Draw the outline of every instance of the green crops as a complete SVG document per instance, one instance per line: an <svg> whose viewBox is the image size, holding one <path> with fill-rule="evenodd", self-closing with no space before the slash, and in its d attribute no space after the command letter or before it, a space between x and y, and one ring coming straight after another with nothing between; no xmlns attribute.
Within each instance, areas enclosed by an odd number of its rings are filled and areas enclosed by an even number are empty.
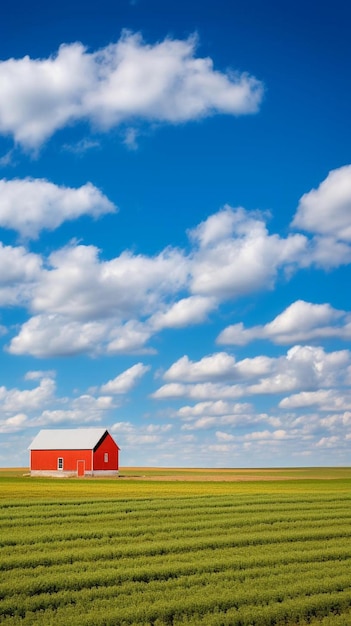
<svg viewBox="0 0 351 626"><path fill-rule="evenodd" d="M294 625L351 626L351 495L348 481L326 481L316 489L308 482L287 484L280 490L274 482L260 487L260 483L232 485L232 493L219 493L218 484L182 484L190 493L186 496L176 483L156 487L156 495L142 498L142 486L125 482L121 494L119 482L79 481L66 482L67 498L61 496L63 481L31 481L26 478L27 500L6 497L0 504L0 623L6 625L61 626L182 626L243 626ZM90 497L99 483L103 499ZM128 485L139 493L127 498ZM72 490L81 489L80 497L72 500ZM43 500L37 495L42 483ZM150 494L152 483L144 487ZM35 498L29 496L33 484ZM168 495L174 486L174 496ZM55 498L55 488L61 495Z"/></svg>

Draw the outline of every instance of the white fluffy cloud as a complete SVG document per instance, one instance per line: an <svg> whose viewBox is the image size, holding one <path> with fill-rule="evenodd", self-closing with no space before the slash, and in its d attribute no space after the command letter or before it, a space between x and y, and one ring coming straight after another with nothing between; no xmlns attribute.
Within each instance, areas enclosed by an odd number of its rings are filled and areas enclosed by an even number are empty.
<svg viewBox="0 0 351 626"><path fill-rule="evenodd" d="M316 391L304 391L282 399L279 404L279 407L285 409L296 409L315 406L324 411L339 411L351 409L351 394L342 390L328 389L320 389Z"/></svg>
<svg viewBox="0 0 351 626"><path fill-rule="evenodd" d="M159 312L152 317L149 324L155 329L160 330L164 328L180 328L188 326L192 324L197 324L203 322L207 317L208 313L214 309L217 305L217 302L215 298L198 296L191 296L187 298L184 298L173 304L165 311Z"/></svg>
<svg viewBox="0 0 351 626"><path fill-rule="evenodd" d="M104 396L94 397L89 394L85 394L71 400L69 404L69 408L63 408L47 409L31 420L30 427L52 426L60 424L83 424L100 423L103 419L107 412L115 407L112 397L108 396Z"/></svg>
<svg viewBox="0 0 351 626"><path fill-rule="evenodd" d="M268 234L263 215L226 206L188 233L192 247L189 251L167 247L155 256L135 254L127 250L113 259L102 259L100 251L94 246L72 244L54 252L45 260L20 248L0 247L0 304L22 304L34 315L25 322L10 343L9 350L14 354L28 354L43 356L83 353L151 353L148 343L152 336L166 328L181 328L206 321L208 316L224 302L260 290L273 288L278 277L283 273L286 280L293 271L316 262L315 249L310 250L308 238L298 234L285 238ZM244 344L256 337L267 337L277 343L294 343L327 336L348 338L350 334L350 317L326 304L319 305L298 301L269 324L248 329L241 325L231 326L220 335L219 342ZM266 367L261 357L256 362L256 368Z"/></svg>
<svg viewBox="0 0 351 626"><path fill-rule="evenodd" d="M22 390L18 389L8 389L4 386L0 387L0 409L2 414L10 414L20 412L22 413L37 410L48 404L53 399L56 387L55 382L53 379L46 377L47 378L42 378L38 386L33 389L26 389Z"/></svg>
<svg viewBox="0 0 351 626"><path fill-rule="evenodd" d="M111 430L118 438L120 444L124 450L132 448L136 448L137 456L140 452L137 447L141 446L155 446L156 443L161 447L165 447L174 445L174 440L169 439L169 433L172 429L172 424L164 424L160 425L156 424L150 424L138 427L130 422L117 422L112 425Z"/></svg>
<svg viewBox="0 0 351 626"><path fill-rule="evenodd" d="M109 381L101 387L101 392L114 395L117 394L124 394L128 392L135 386L137 382L150 368L150 366L147 366L142 363L138 363L123 372L114 379Z"/></svg>
<svg viewBox="0 0 351 626"><path fill-rule="evenodd" d="M231 403L218 400L216 401L200 402L192 406L181 407L176 413L176 417L179 417L183 423L181 429L185 431L206 430L221 427L225 427L228 429L238 429L249 428L255 424L260 423L276 426L280 425L280 420L265 413L256 413L251 405L247 403ZM237 431L236 436L240 435Z"/></svg>
<svg viewBox="0 0 351 626"><path fill-rule="evenodd" d="M164 299L172 298L187 280L187 265L183 255L175 250L166 250L155 257L148 257L127 252L109 261L100 261L98 249L93 246L78 245L62 249L51 255L48 261L48 268L42 269L31 286L31 290L27 298L31 309L37 314L24 323L16 337L10 342L9 351L14 354L31 354L35 356L66 355L84 352L92 353L104 350L110 353L133 352L141 348L155 330L139 321L131 319L136 313L141 317L151 315L162 305ZM10 298L8 291L13 287L6 287L5 297Z"/></svg>
<svg viewBox="0 0 351 626"><path fill-rule="evenodd" d="M255 440L253 441L261 440L265 441L268 440L276 440L280 441L280 440L289 438L288 433L282 429L271 431L267 430L263 431L256 431L245 435L244 438L246 441L250 441Z"/></svg>
<svg viewBox="0 0 351 626"><path fill-rule="evenodd" d="M42 270L42 260L40 256L29 252L23 247L17 247L5 246L0 241L0 305L5 306L25 303L30 297L33 287L40 278Z"/></svg>
<svg viewBox="0 0 351 626"><path fill-rule="evenodd" d="M0 433L12 433L21 430L26 427L27 420L27 416L23 413L19 413L8 418L0 419Z"/></svg>
<svg viewBox="0 0 351 626"><path fill-rule="evenodd" d="M311 390L323 387L333 387L341 382L345 382L346 369L350 362L350 354L349 350L343 350L326 353L322 347L304 346L297 345L288 350L286 356L272 359L272 369L270 375L261 377L256 383L248 387L247 391L252 394L272 394L303 389Z"/></svg>
<svg viewBox="0 0 351 626"><path fill-rule="evenodd" d="M0 63L0 81L2 86L0 101L0 133L12 135L16 142L28 148L37 148L57 130L80 120L87 120L102 130L107 130L116 125L138 118L151 121L161 121L177 123L210 115L217 112L238 115L257 112L263 93L263 84L248 74L224 73L214 70L211 58L196 58L196 40L193 36L186 40L173 40L169 38L153 45L144 43L140 35L124 32L119 41L95 52L90 52L80 43L62 45L56 54L44 59L32 59L28 56L18 59L9 59Z"/></svg>
<svg viewBox="0 0 351 626"><path fill-rule="evenodd" d="M193 362L185 355L170 367L164 374L164 380L174 380L190 382L198 382L200 381L220 379L222 380L227 378L232 379L236 377L235 362L234 358L226 353L222 352L204 358L197 362Z"/></svg>
<svg viewBox="0 0 351 626"><path fill-rule="evenodd" d="M18 232L22 237L31 238L37 238L40 231L44 229L53 230L67 220L72 220L84 215L89 215L96 218L104 214L114 212L117 208L95 187L90 182L79 188L72 188L56 185L44 179L39 179L25 178L27 179L0 180L0 227L12 229Z"/></svg>
<svg viewBox="0 0 351 626"><path fill-rule="evenodd" d="M106 328L103 323L95 322L91 322L81 323L74 320L68 319L63 316L54 315L39 315L32 317L26 322L22 326L17 336L12 339L8 348L9 353L17 355L24 354L30 354L37 357L62 356L68 356L87 352L94 353L100 343L104 339L106 332Z"/></svg>
<svg viewBox="0 0 351 626"><path fill-rule="evenodd" d="M33 370L27 372L24 377L25 380L39 380L45 378L54 378L56 374L57 373L53 370L46 371L38 370Z"/></svg>
<svg viewBox="0 0 351 626"><path fill-rule="evenodd" d="M351 338L351 315L335 309L328 304L315 304L299 300L288 307L272 321L264 325L256 326L246 329L242 323L229 326L222 331L218 337L217 343L225 345L244 345L256 339L267 339L281 345L317 339L337 337L347 340Z"/></svg>
<svg viewBox="0 0 351 626"><path fill-rule="evenodd" d="M351 242L351 164L329 172L327 177L318 187L303 195L300 200L296 214L292 223L293 226L314 233L344 241Z"/></svg>
<svg viewBox="0 0 351 626"><path fill-rule="evenodd" d="M206 382L206 383L189 384L181 383L169 383L162 386L151 395L155 399L183 398L187 397L196 400L203 400L208 399L212 400L229 399L236 399L242 397L244 394L244 389L242 385L228 385L217 383Z"/></svg>
<svg viewBox="0 0 351 626"><path fill-rule="evenodd" d="M225 353L220 353L206 357L197 362L191 362L187 356L181 358L164 373L165 380L178 381L165 384L153 393L152 397L158 399L188 397L198 400L219 400L264 394L282 394L290 391L319 389L323 387L333 387L339 384L347 384L348 370L351 360L350 352L346 350L334 351L327 354L322 347L304 346L297 345L288 350L287 355L274 358L262 357L247 358L236 363L233 357ZM227 384L232 379L236 384ZM214 379L221 382L212 382Z"/></svg>
<svg viewBox="0 0 351 626"><path fill-rule="evenodd" d="M151 354L155 352L152 348L145 347L152 334L151 330L147 324L134 320L130 320L123 324L115 324L109 334L106 348L107 354L122 354L127 353L131 354L136 353Z"/></svg>
<svg viewBox="0 0 351 626"><path fill-rule="evenodd" d="M251 405L247 403L229 403L222 400L214 401L201 402L191 406L184 406L179 409L176 414L178 416L183 420L187 420L204 416L220 416L228 414L241 414L250 412L252 409Z"/></svg>
<svg viewBox="0 0 351 626"><path fill-rule="evenodd" d="M65 315L77 320L98 319L112 317L123 319L130 318L134 311L146 315L153 312L162 297L176 292L184 285L187 274L186 262L182 254L175 250L167 250L154 257L150 257L123 252L120 256L108 261L99 260L99 250L93 246L78 245L65 248L52 254L48 260L52 268L42 273L41 280L33 296L32 307L37 313L41 312Z"/></svg>
<svg viewBox="0 0 351 626"><path fill-rule="evenodd" d="M189 233L194 246L191 268L191 291L199 295L215 297L222 299L232 298L264 289L271 289L274 285L279 269L295 268L306 253L308 241L305 237L298 234L289 236L285 239L269 234L262 214L250 213L241 208L233 209L227 205L223 210L207 219Z"/></svg>
<svg viewBox="0 0 351 626"><path fill-rule="evenodd" d="M101 423L111 411L116 409L118 404L113 396L100 389L96 396L89 392L78 395L73 394L69 397L57 395L57 387L54 378L55 372L49 372L39 371L29 371L24 377L25 381L33 382L40 381L32 388L12 388L0 387L0 432L13 432L25 428L33 428L61 424L88 424ZM128 393L132 387L131 383L125 384L124 394ZM134 380L138 378L138 372L134 372Z"/></svg>

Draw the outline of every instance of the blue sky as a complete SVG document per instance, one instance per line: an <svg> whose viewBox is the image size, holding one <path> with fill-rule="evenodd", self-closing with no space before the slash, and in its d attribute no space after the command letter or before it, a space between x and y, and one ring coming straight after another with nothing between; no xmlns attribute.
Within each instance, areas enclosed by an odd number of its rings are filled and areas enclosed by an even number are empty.
<svg viewBox="0 0 351 626"><path fill-rule="evenodd" d="M121 448L121 465L244 467L326 465L349 465L351 441L351 337L350 284L351 243L350 6L345 0L328 3L267 1L212 2L140 0L56 4L14 2L3 11L0 29L0 466L27 466L29 444L40 428L108 427Z"/></svg>

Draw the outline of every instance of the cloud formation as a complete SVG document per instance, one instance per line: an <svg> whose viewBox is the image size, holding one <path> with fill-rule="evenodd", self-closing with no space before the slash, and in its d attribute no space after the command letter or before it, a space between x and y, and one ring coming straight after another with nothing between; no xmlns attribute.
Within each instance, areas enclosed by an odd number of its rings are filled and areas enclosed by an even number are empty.
<svg viewBox="0 0 351 626"><path fill-rule="evenodd" d="M306 254L308 243L304 235L296 234L283 238L276 234L270 235L265 222L266 216L258 212L248 212L241 207L234 209L227 205L222 210L213 215L188 233L194 247L192 260L190 290L195 294L227 299L244 295L256 291L273 288L279 271L283 267L291 271L297 267Z"/></svg>
<svg viewBox="0 0 351 626"><path fill-rule="evenodd" d="M239 115L257 112L262 99L263 86L260 81L246 73L239 74L231 71L224 73L214 70L212 59L196 57L196 37L191 37L185 40L166 39L154 44L146 44L140 35L125 30L118 41L91 53L80 43L62 44L56 54L44 59L33 59L28 56L18 59L10 59L0 62L0 81L2 86L0 100L0 132L5 135L12 135L15 141L28 149L36 149L59 129L82 120L90 123L102 132L122 123L129 123L136 119L161 122L180 123L219 113Z"/></svg>
<svg viewBox="0 0 351 626"><path fill-rule="evenodd" d="M142 363L138 363L129 368L112 380L109 381L103 385L100 390L103 394L104 393L115 395L124 394L128 392L133 389L137 382L146 372L150 370L150 366L147 366Z"/></svg>
<svg viewBox="0 0 351 626"><path fill-rule="evenodd" d="M188 232L190 250L167 247L153 257L126 250L112 259L102 259L100 250L96 246L73 243L51 253L47 259L29 253L23 248L0 247L0 259L4 254L4 263L0 270L0 304L21 304L33 314L22 326L8 347L10 353L40 356L69 355L83 353L96 354L147 353L153 349L147 344L153 336L165 329L177 329L204 322L225 302L259 291L273 289L279 279L286 281L297 271L316 265L342 264L351 259L351 248L347 243L330 240L330 246L322 246L320 240L297 233L284 237L269 233L264 214L226 206ZM350 334L350 316L325 304L312 304L301 300L294 303L268 324L246 329L242 323L231 325L221 333L217 343L243 345L256 338L267 338L278 344L291 344L330 336L348 338ZM38 231L40 222L48 228L82 211L94 215L113 210L113 205L94 188L89 187L84 210L74 199L80 190L63 190L47 183L37 188L37 181L32 181L41 202L40 208L27 226L17 216L18 229ZM60 208L53 218L44 191L49 186ZM67 212L60 203L66 193L73 199Z"/></svg>
<svg viewBox="0 0 351 626"><path fill-rule="evenodd" d="M203 358L199 361L191 362L186 355L174 363L164 374L163 378L168 381L153 393L152 397L156 399L189 397L198 400L225 400L260 395L273 395L299 390L314 390L348 384L348 371L351 361L351 356L348 350L333 351L329 353L320 347L296 345L289 349L285 356L273 357L259 356L236 362L233 356L223 352Z"/></svg>
<svg viewBox="0 0 351 626"><path fill-rule="evenodd" d="M78 188L72 188L56 185L44 179L24 178L26 179L0 180L0 227L12 229L19 233L22 237L36 239L42 229L53 230L60 226L64 221L77 219L83 215L87 215L96 218L108 213L116 212L116 206L92 184L88 183Z"/></svg>
<svg viewBox="0 0 351 626"><path fill-rule="evenodd" d="M197 362L191 362L186 354L176 362L164 373L164 380L176 381L197 382L220 379L222 380L236 378L235 358L227 353L221 352L204 358Z"/></svg>
<svg viewBox="0 0 351 626"><path fill-rule="evenodd" d="M5 245L0 242L0 306L9 306L25 304L30 300L33 288L41 278L43 260L39 255L29 252L22 246L18 246L14 247Z"/></svg>
<svg viewBox="0 0 351 626"><path fill-rule="evenodd" d="M229 326L222 331L216 340L219 345L245 345L256 339L267 339L278 345L292 344L297 342L310 341L315 339L336 338L347 340L351 339L351 314L335 309L327 303L315 304L299 300L288 307L272 321L264 325L259 325L249 328L245 328L242 322Z"/></svg>
<svg viewBox="0 0 351 626"><path fill-rule="evenodd" d="M115 396L127 395L136 385L140 379L151 367L138 363L123 372L113 380L107 382L94 392L88 392L68 397L63 397L56 394L55 372L49 371L28 371L24 377L25 381L33 382L37 385L30 389L25 389L0 387L0 432L15 432L23 427L30 428L66 424L89 424L100 423L113 410L118 406Z"/></svg>
<svg viewBox="0 0 351 626"><path fill-rule="evenodd" d="M327 237L331 237L341 241L351 242L351 165L346 165L330 172L327 177L318 187L303 195L300 201L294 218L292 224L293 227L298 228Z"/></svg>

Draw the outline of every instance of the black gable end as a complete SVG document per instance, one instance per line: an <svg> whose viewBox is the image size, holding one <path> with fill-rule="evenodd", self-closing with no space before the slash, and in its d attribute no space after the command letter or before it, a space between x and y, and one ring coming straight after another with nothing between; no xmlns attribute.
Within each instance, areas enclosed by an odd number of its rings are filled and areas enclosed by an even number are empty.
<svg viewBox="0 0 351 626"><path fill-rule="evenodd" d="M108 431L106 430L102 436L96 444L93 449L93 451L94 453L106 438L108 435Z"/></svg>

